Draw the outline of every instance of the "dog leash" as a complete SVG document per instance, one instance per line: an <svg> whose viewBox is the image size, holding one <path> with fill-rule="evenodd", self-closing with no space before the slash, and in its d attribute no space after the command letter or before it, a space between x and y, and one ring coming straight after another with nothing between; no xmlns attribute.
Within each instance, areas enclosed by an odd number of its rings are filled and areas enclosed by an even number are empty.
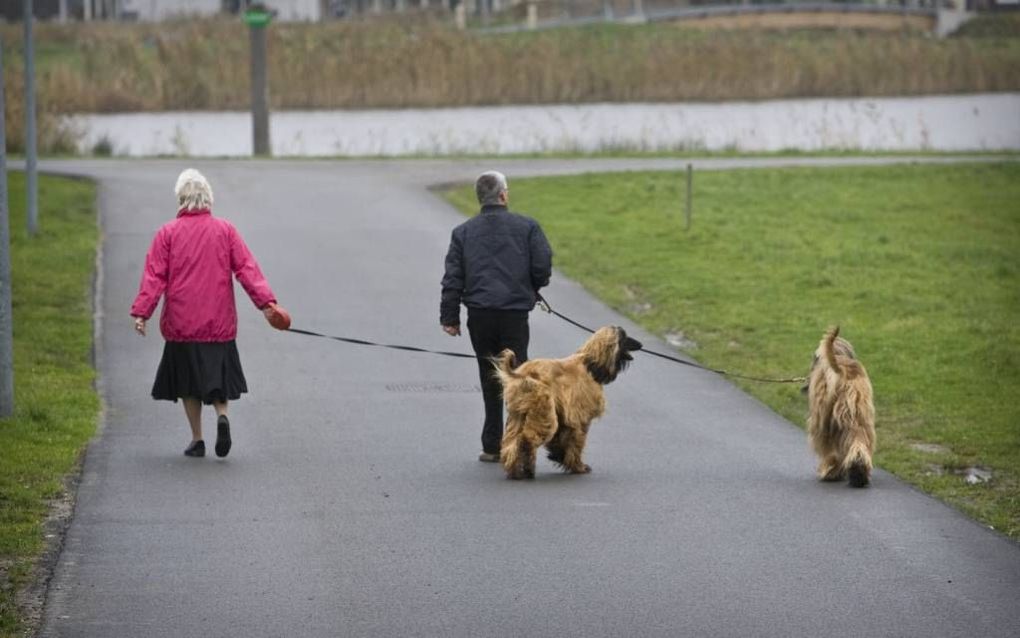
<svg viewBox="0 0 1020 638"><path fill-rule="evenodd" d="M774 378L768 378L745 375L725 370L712 368L678 358L673 356L642 348L639 352L645 353L656 357L687 366L734 378L766 383L797 383L806 381L806 377ZM554 310L544 298L536 293L538 305L542 310L592 334L596 331Z"/></svg>
<svg viewBox="0 0 1020 638"><path fill-rule="evenodd" d="M287 332L359 345L378 347L405 351L425 353L457 358L479 359L476 355L456 352L433 350L411 346L392 344L387 344L360 339L330 335L291 327ZM759 382L772 383L795 383L807 381L805 377L794 377L782 379L757 377L709 367L698 364L669 355L642 348L641 352L676 363L730 377ZM589 333L594 333L594 330L560 313L552 308L544 298L538 295L538 304L541 309Z"/></svg>
<svg viewBox="0 0 1020 638"><path fill-rule="evenodd" d="M406 351L427 353L451 357L462 358L479 359L476 355L455 352L431 350L412 346L399 345L378 343L365 340L323 334L311 331L294 328L288 328L287 331L293 333L339 341L358 345L373 346Z"/></svg>

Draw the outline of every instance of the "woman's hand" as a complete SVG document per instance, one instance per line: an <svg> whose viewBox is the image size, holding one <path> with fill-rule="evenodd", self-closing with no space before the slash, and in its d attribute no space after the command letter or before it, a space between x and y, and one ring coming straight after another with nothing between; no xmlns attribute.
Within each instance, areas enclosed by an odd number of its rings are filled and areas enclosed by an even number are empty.
<svg viewBox="0 0 1020 638"><path fill-rule="evenodd" d="M134 317L134 325L135 329L143 338L146 334L146 319L139 317Z"/></svg>

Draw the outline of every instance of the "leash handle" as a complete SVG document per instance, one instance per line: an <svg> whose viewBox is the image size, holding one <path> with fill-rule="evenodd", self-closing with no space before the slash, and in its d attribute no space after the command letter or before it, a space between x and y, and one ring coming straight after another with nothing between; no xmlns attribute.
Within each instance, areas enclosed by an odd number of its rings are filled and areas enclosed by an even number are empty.
<svg viewBox="0 0 1020 638"><path fill-rule="evenodd" d="M553 312L551 307L545 299L536 291L536 302L539 308L545 312L551 314Z"/></svg>

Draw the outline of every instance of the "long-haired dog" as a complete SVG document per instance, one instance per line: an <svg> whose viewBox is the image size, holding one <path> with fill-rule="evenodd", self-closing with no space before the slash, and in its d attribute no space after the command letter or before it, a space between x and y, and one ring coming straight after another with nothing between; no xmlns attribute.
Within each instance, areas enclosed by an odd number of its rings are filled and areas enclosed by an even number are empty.
<svg viewBox="0 0 1020 638"><path fill-rule="evenodd" d="M852 344L839 336L839 326L826 332L816 351L807 386L809 402L808 433L813 448L820 459L817 476L824 481L839 481L846 478L853 487L864 487L869 484L876 438L872 386L865 368L857 359Z"/></svg>
<svg viewBox="0 0 1020 638"><path fill-rule="evenodd" d="M570 473L583 474L592 471L582 458L590 423L605 412L603 386L613 381L627 366L632 359L630 352L641 350L642 344L627 335L623 328L613 326L600 328L573 355L560 359L532 359L517 367L513 351L505 350L492 360L501 381L508 412L506 427L502 440L500 458L508 477L512 479L534 478L536 453L543 444L548 450L548 458Z"/></svg>

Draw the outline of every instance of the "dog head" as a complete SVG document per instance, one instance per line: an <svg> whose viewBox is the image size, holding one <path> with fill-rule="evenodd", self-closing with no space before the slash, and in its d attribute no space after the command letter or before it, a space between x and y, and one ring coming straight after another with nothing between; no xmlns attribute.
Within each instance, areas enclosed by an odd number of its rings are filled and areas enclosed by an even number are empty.
<svg viewBox="0 0 1020 638"><path fill-rule="evenodd" d="M587 370L595 381L603 385L610 383L625 369L633 358L630 353L642 349L642 343L628 336L622 327L614 326L607 326L600 329L594 333L578 352L583 357Z"/></svg>

